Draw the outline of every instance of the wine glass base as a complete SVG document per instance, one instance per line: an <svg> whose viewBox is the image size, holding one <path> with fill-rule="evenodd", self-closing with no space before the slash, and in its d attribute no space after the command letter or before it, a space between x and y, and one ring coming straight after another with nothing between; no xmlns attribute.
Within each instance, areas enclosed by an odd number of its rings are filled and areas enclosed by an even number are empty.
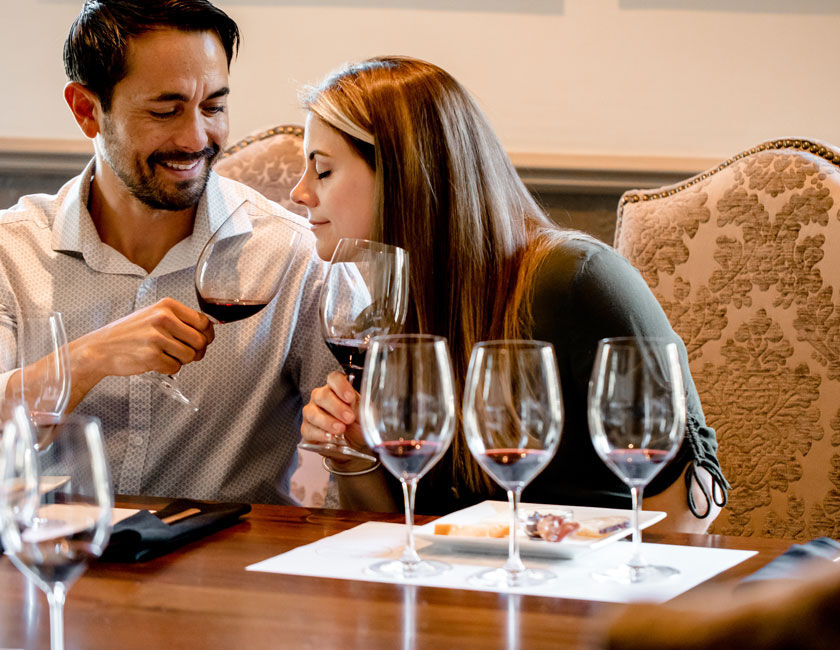
<svg viewBox="0 0 840 650"><path fill-rule="evenodd" d="M356 458L366 460L374 463L378 460L375 456L357 450L347 445L337 445L333 443L318 443L302 442L297 445L299 449L316 452L322 455L337 459Z"/></svg>
<svg viewBox="0 0 840 650"><path fill-rule="evenodd" d="M376 563L366 568L366 572L373 575L389 578L406 579L421 578L439 575L447 571L451 570L451 566L443 562L431 560L421 560L418 562L404 562L400 560L390 560Z"/></svg>
<svg viewBox="0 0 840 650"><path fill-rule="evenodd" d="M673 567L658 565L649 565L633 566L626 564L606 570L591 573L592 578L599 582L608 582L624 584L652 583L664 581L674 576L679 575L680 571Z"/></svg>
<svg viewBox="0 0 840 650"><path fill-rule="evenodd" d="M482 571L469 577L467 581L476 586L496 588L517 587L525 587L543 584L557 577L553 572L541 569L526 569L519 571L510 571L502 567Z"/></svg>

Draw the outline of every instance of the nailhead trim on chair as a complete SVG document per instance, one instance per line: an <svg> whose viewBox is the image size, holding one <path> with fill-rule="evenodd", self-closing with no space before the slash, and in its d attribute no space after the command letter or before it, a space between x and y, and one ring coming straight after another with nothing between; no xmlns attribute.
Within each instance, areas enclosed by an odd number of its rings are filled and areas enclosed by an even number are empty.
<svg viewBox="0 0 840 650"><path fill-rule="evenodd" d="M659 188L659 191L651 192L628 192L621 196L617 211L616 233L615 237L617 241L623 215L624 207L627 203L634 203L662 198L673 195L698 183L721 171L735 162L751 155L765 151L785 149L797 149L815 154L830 163L840 168L840 152L833 149L821 143L806 139L796 138L768 141L733 156L714 168L703 172L688 179L679 184L665 188Z"/></svg>
<svg viewBox="0 0 840 650"><path fill-rule="evenodd" d="M219 158L225 158L243 149L253 143L258 142L277 135L287 134L302 137L304 133L303 127L296 125L282 125L268 129L257 134L248 136L227 148Z"/></svg>

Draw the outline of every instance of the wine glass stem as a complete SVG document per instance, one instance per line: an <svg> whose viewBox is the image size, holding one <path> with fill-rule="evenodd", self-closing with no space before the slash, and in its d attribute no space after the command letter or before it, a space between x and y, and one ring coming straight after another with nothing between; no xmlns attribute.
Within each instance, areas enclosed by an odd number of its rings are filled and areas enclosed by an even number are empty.
<svg viewBox="0 0 840 650"><path fill-rule="evenodd" d="M631 557L628 563L632 568L636 568L643 567L646 563L642 557L641 548L641 532L639 523L641 504L643 492L643 486L631 486L630 488L632 503L631 521L632 531L632 544L633 548Z"/></svg>
<svg viewBox="0 0 840 650"><path fill-rule="evenodd" d="M64 650L64 628L63 611L66 594L66 589L63 583L56 583L47 592L47 597L49 605L50 617L50 644L51 650Z"/></svg>
<svg viewBox="0 0 840 650"><path fill-rule="evenodd" d="M521 489L507 491L510 509L509 550L508 559L504 567L509 573L518 573L524 571L525 567L520 558L519 547L519 541L517 533L518 527L518 512Z"/></svg>
<svg viewBox="0 0 840 650"><path fill-rule="evenodd" d="M332 435L332 441L336 446L341 447L350 446L343 432ZM356 375L352 372L348 372L350 373L346 373L346 377L355 390L359 390L356 386Z"/></svg>
<svg viewBox="0 0 840 650"><path fill-rule="evenodd" d="M406 523L406 541L404 550L400 559L404 563L412 564L420 562L420 558L415 549L413 535L413 517L415 496L418 478L415 478L408 481L401 480L404 498Z"/></svg>

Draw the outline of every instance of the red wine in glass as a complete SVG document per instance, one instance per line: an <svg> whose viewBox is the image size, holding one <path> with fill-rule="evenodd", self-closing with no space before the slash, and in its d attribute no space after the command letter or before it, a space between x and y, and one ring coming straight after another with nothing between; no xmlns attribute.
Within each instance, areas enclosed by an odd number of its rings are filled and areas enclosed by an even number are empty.
<svg viewBox="0 0 840 650"><path fill-rule="evenodd" d="M406 544L399 559L378 561L366 570L380 576L411 578L436 575L451 568L444 563L421 559L415 549L413 536L414 500L418 481L445 453L454 435L456 416L455 393L452 366L446 339L429 334L375 336L371 341L360 395L359 420L365 440L377 454L384 467L401 482L406 520Z"/></svg>
<svg viewBox="0 0 840 650"><path fill-rule="evenodd" d="M261 311L279 291L296 255L305 228L293 220L280 216L247 200L241 203L218 227L204 246L197 260L194 275L194 284L199 308L216 323L230 323L253 316ZM142 376L156 384L168 395L197 411L198 407L181 388L177 372L170 376L150 371Z"/></svg>
<svg viewBox="0 0 840 650"><path fill-rule="evenodd" d="M368 343L373 337L397 332L402 329L407 314L408 294L408 259L406 251L398 247L363 239L341 238L338 243L331 259L321 292L319 310L322 330L325 342L342 367L354 390L360 391ZM299 448L335 458L353 457L375 462L375 457L350 445L342 433L332 434L332 439L324 442L301 441Z"/></svg>
<svg viewBox="0 0 840 650"><path fill-rule="evenodd" d="M213 318L219 323L229 323L244 319L254 315L260 311L268 304L267 301L206 298L202 297L200 293L196 292L199 306L202 312Z"/></svg>
<svg viewBox="0 0 840 650"><path fill-rule="evenodd" d="M614 472L632 482L648 483L659 471L662 465L668 461L672 454L666 450L656 449L634 448L632 449L613 449L608 452L604 459Z"/></svg>
<svg viewBox="0 0 840 650"><path fill-rule="evenodd" d="M97 419L75 413L64 416L59 424L60 432L46 453L35 453L35 436L23 407L17 407L12 419L6 423L3 436L3 460L0 464L0 540L9 559L29 580L46 594L49 605L51 649L64 649L64 603L69 588L93 559L102 555L110 537L113 502L113 489L110 478L101 427ZM50 490L39 489L43 478L60 475L67 479Z"/></svg>
<svg viewBox="0 0 840 650"><path fill-rule="evenodd" d="M644 487L677 452L683 438L686 418L685 395L678 348L675 342L662 339L638 337L604 338L599 342L590 382L588 401L588 422L593 446L604 462L630 489L632 508L631 519L633 532L631 556L622 566L596 571L592 577L625 584L663 580L679 573L678 569L668 566L648 564L642 553L639 521Z"/></svg>
<svg viewBox="0 0 840 650"><path fill-rule="evenodd" d="M361 381L367 350L367 341L356 339L326 338L326 344L341 366L356 391L361 391Z"/></svg>
<svg viewBox="0 0 840 650"><path fill-rule="evenodd" d="M441 446L440 442L428 440L389 440L383 441L373 447L381 461L392 474L398 477L403 476L407 477L420 475L428 463L437 460Z"/></svg>
<svg viewBox="0 0 840 650"><path fill-rule="evenodd" d="M552 455L544 449L511 448L513 449L488 449L480 455L481 464L501 486L507 489L514 489L518 486L523 487L529 483L533 478L547 463Z"/></svg>
<svg viewBox="0 0 840 650"><path fill-rule="evenodd" d="M501 567L483 570L469 578L470 582L483 586L506 587L541 584L555 577L551 571L525 567L519 555L519 520L518 511L521 492L549 463L558 448L563 415L558 369L552 344L540 341L500 340L479 342L472 350L464 391L463 421L466 440L472 454L487 474L507 492L510 515L507 562Z"/></svg>

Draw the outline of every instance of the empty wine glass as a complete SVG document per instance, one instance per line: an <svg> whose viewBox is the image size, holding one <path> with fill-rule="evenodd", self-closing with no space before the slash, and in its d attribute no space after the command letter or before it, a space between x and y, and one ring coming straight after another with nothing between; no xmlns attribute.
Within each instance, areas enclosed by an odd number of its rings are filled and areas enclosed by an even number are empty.
<svg viewBox="0 0 840 650"><path fill-rule="evenodd" d="M216 324L230 323L255 315L264 308L278 292L295 256L304 228L291 220L265 211L247 199L224 221L207 242L200 254L195 267L194 282L199 308ZM196 410L198 406L181 389L178 375L163 375L159 373L146 373L144 377L152 379L170 396Z"/></svg>
<svg viewBox="0 0 840 650"><path fill-rule="evenodd" d="M97 419L75 414L65 415L57 425L58 435L47 450L36 453L33 434L20 406L13 417L4 426L0 459L0 536L6 553L17 568L46 593L49 604L51 649L63 649L63 607L68 589L85 570L89 561L100 556L110 537L113 497L100 426ZM40 489L39 475L62 474L66 480L53 490Z"/></svg>
<svg viewBox="0 0 840 650"><path fill-rule="evenodd" d="M401 483L404 499L406 523L406 544L400 559L375 563L369 569L372 573L391 577L412 578L436 575L450 568L445 563L421 559L414 548L413 527L414 500L418 481L443 455L451 442L456 421L453 373L446 338L428 335L390 335L373 338L370 343L361 390L360 421L365 440L376 453L382 463Z"/></svg>
<svg viewBox="0 0 840 650"><path fill-rule="evenodd" d="M464 393L463 415L465 436L471 453L492 479L507 491L510 507L509 544L508 558L503 567L484 570L469 579L476 584L495 587L515 587L540 584L555 577L550 571L526 568L520 559L518 530L519 526L518 508L521 492L552 459L559 445L563 418L562 398L556 359L552 345L541 341L500 340L477 343L472 351Z"/></svg>
<svg viewBox="0 0 840 650"><path fill-rule="evenodd" d="M13 403L20 403L25 406L36 432L36 444L40 448L48 447L55 434L55 426L66 410L70 396L71 378L67 338L61 312L50 312L25 314L20 320L18 342L18 366L21 370L19 385L13 385Z"/></svg>
<svg viewBox="0 0 840 650"><path fill-rule="evenodd" d="M677 345L664 339L642 338L608 338L599 342L589 387L588 418L591 437L596 451L610 469L629 486L631 492L633 542L631 558L623 566L595 573L595 578L626 583L636 583L660 580L679 573L675 568L648 564L642 555L639 516L644 488L649 482L677 452L683 438L686 418L685 392Z"/></svg>
<svg viewBox="0 0 840 650"><path fill-rule="evenodd" d="M320 306L321 325L327 345L341 365L354 388L360 391L365 358L372 337L400 332L405 322L408 300L408 254L403 248L361 239L341 238L334 252L321 293ZM336 456L349 456L375 461L374 457L350 447L342 434L335 434L332 442L318 443L306 442L299 444L300 448Z"/></svg>

